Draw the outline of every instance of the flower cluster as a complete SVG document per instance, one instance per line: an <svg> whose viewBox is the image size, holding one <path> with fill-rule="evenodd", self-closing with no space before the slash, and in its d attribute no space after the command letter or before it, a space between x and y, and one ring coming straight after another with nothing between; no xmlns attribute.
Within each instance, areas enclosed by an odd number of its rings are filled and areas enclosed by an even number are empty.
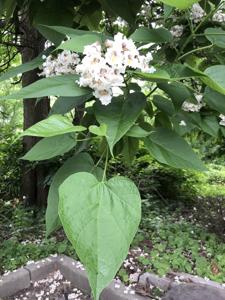
<svg viewBox="0 0 225 300"><path fill-rule="evenodd" d="M184 30L184 26L182 25L176 25L172 27L170 31L172 35L174 38L178 38L182 36Z"/></svg>
<svg viewBox="0 0 225 300"><path fill-rule="evenodd" d="M125 72L128 67L135 69L139 69L145 72L152 72L156 71L153 67L149 67L149 63L152 59L152 55L150 53L145 56L140 54L134 43L131 39L128 39L120 33L116 33L114 40L106 40L104 47L97 42L93 44L89 45L84 48L84 56L80 64L76 68L76 72L81 75L78 82L80 86L93 88L94 92L94 96L100 100L103 105L108 105L111 101L112 97L115 96L114 89L118 94L118 88L125 86L124 78Z"/></svg>
<svg viewBox="0 0 225 300"><path fill-rule="evenodd" d="M200 22L205 15L206 17L206 14L204 10L202 8L198 3L195 3L192 7L190 15L191 20L192 18L193 23L197 23L196 24Z"/></svg>
<svg viewBox="0 0 225 300"><path fill-rule="evenodd" d="M202 103L202 97L204 96L200 95L195 95L197 102L197 104L191 103L193 102L184 101L182 107L183 110L187 112L199 112L200 110L204 105L203 101Z"/></svg>
<svg viewBox="0 0 225 300"><path fill-rule="evenodd" d="M218 10L214 15L213 17L213 21L221 23L225 22L225 14L222 10Z"/></svg>
<svg viewBox="0 0 225 300"><path fill-rule="evenodd" d="M56 57L56 58L51 55L47 57L44 56L45 61L43 64L43 71L38 75L48 77L59 75L68 74L75 74L76 72L76 67L77 65L80 61L78 54L66 50L62 52Z"/></svg>
<svg viewBox="0 0 225 300"><path fill-rule="evenodd" d="M118 26L118 28L123 29L123 28L128 26L128 24L125 20L120 17L117 17L117 18L113 23L114 26Z"/></svg>
<svg viewBox="0 0 225 300"><path fill-rule="evenodd" d="M221 114L219 116L221 120L220 120L219 124L222 126L225 126L225 115Z"/></svg>
<svg viewBox="0 0 225 300"><path fill-rule="evenodd" d="M117 33L114 38L114 40L106 40L103 46L97 42L87 46L85 46L82 59L81 60L78 54L70 51L63 51L56 57L51 56L45 57L45 61L43 64L43 71L38 75L48 77L66 74L79 74L80 78L78 82L80 86L92 88L94 90L93 95L101 101L105 105L109 104L113 96L117 96L121 91L121 87L125 86L125 73L127 68L138 69L142 71L151 73L155 71L155 67L149 67L149 64L152 59L151 53L149 53L145 56L140 54L134 43L131 39L127 39L122 33Z"/></svg>

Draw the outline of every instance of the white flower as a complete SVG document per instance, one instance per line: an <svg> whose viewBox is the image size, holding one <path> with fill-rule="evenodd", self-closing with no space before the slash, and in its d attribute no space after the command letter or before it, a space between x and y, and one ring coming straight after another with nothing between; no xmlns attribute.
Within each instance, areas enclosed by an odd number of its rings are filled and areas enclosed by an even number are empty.
<svg viewBox="0 0 225 300"><path fill-rule="evenodd" d="M176 25L172 27L170 31L172 35L174 38L178 38L182 36L184 30L184 26L182 25Z"/></svg>
<svg viewBox="0 0 225 300"><path fill-rule="evenodd" d="M219 116L221 120L220 120L219 124L222 126L225 126L225 115L221 114Z"/></svg>
<svg viewBox="0 0 225 300"><path fill-rule="evenodd" d="M112 97L112 93L111 89L107 89L99 90L98 89L93 93L95 97L99 99L103 105L108 105L111 101Z"/></svg>
<svg viewBox="0 0 225 300"><path fill-rule="evenodd" d="M204 10L202 8L198 3L195 3L192 7L190 15L190 17L194 23L199 23L206 14Z"/></svg>
<svg viewBox="0 0 225 300"><path fill-rule="evenodd" d="M214 14L212 20L213 18L213 21L222 23L225 22L225 13L221 10L219 10Z"/></svg>
<svg viewBox="0 0 225 300"><path fill-rule="evenodd" d="M190 112L199 112L201 108L205 105L202 101L203 96L200 94L196 94L195 97L197 101L197 104L191 103L193 102L184 101L182 105L182 109L185 111Z"/></svg>
<svg viewBox="0 0 225 300"><path fill-rule="evenodd" d="M187 126L186 122L183 120L181 120L179 124L181 126Z"/></svg>
<svg viewBox="0 0 225 300"><path fill-rule="evenodd" d="M120 17L116 17L118 18L113 22L113 25L120 27L118 28L123 28L128 26L128 24L125 20Z"/></svg>
<svg viewBox="0 0 225 300"><path fill-rule="evenodd" d="M77 65L76 72L81 75L78 82L80 86L89 87L93 89L93 95L100 100L103 105L108 105L113 97L117 96L122 93L121 87L125 86L124 79L125 73L127 68L138 69L142 70L144 72L154 72L155 70L152 66L148 66L152 58L151 52L147 56L141 55L139 51L132 40L126 38L122 33L118 33L114 36L114 40L105 40L105 49L98 43L86 46L84 50L84 56L80 64Z"/></svg>
<svg viewBox="0 0 225 300"><path fill-rule="evenodd" d="M41 76L49 77L53 76L65 74L75 74L76 72L76 66L80 61L78 54L66 50L62 52L55 58L51 55L47 57L42 57L46 60L43 64L43 71L38 75Z"/></svg>

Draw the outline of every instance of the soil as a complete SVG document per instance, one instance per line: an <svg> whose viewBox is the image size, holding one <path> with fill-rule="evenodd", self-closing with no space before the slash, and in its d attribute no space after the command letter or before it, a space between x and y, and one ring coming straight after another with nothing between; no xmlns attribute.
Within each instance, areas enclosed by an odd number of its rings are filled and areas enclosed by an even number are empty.
<svg viewBox="0 0 225 300"><path fill-rule="evenodd" d="M20 292L12 296L6 298L3 300L61 300L91 300L90 296L89 296L75 287L68 281L64 278L60 271L56 271L49 274L48 277L32 283L31 287Z"/></svg>

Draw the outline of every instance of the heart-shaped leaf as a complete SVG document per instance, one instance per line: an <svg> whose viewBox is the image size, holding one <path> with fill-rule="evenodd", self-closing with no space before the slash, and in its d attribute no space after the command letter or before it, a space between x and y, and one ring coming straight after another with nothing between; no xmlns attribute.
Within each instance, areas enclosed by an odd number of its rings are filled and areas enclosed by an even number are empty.
<svg viewBox="0 0 225 300"><path fill-rule="evenodd" d="M46 234L47 236L60 227L61 223L59 219L58 212L59 193L58 191L59 187L67 177L77 172L93 172L98 178L102 178L102 169L95 167L94 162L91 157L88 153L80 153L66 160L66 162L58 169L53 178L50 186L47 203L48 203L46 213Z"/></svg>
<svg viewBox="0 0 225 300"><path fill-rule="evenodd" d="M90 284L95 300L98 300L101 292L110 282L113 279L126 256L130 245L137 230L141 216L141 200L138 190L133 182L123 177L117 176L105 182L96 180L96 177L89 173L81 172L72 175L63 182L59 189L59 215L65 231L68 237L72 243L81 261L87 270Z"/></svg>
<svg viewBox="0 0 225 300"><path fill-rule="evenodd" d="M107 128L106 124L101 124L99 127L95 125L93 125L89 126L89 131L94 134L98 136L106 136Z"/></svg>

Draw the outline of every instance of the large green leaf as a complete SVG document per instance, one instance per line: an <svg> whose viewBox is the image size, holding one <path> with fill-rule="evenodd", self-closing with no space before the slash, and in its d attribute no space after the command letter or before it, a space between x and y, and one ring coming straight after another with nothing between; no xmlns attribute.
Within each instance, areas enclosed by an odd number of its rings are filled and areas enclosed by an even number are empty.
<svg viewBox="0 0 225 300"><path fill-rule="evenodd" d="M6 80L10 78L34 69L40 66L44 61L42 57L40 56L37 57L29 62L22 64L16 67L13 67L8 70L0 76L0 82Z"/></svg>
<svg viewBox="0 0 225 300"><path fill-rule="evenodd" d="M125 164L125 165L130 166L132 163L139 148L139 139L133 137L125 136L123 139L123 146L121 154L122 154L122 158Z"/></svg>
<svg viewBox="0 0 225 300"><path fill-rule="evenodd" d="M53 178L50 187L48 195L46 215L46 234L47 236L60 227L61 227L61 223L58 214L58 210L59 194L58 190L60 185L63 183L66 178L73 174L77 172L93 172L96 174L96 169L93 161L90 155L86 153L80 153L66 160L66 162L58 169Z"/></svg>
<svg viewBox="0 0 225 300"><path fill-rule="evenodd" d="M171 79L170 75L165 71L163 70L157 70L156 72L152 73L145 73L136 71L132 72L131 72L134 77L145 80L153 82L157 82L170 81Z"/></svg>
<svg viewBox="0 0 225 300"><path fill-rule="evenodd" d="M77 75L61 75L63 76L58 76L47 78L41 79L30 85L21 89L21 90L10 95L0 97L0 100L5 99L10 99L35 98L39 98L47 96L62 96L73 97L85 95L90 94L90 90L85 88L81 88L75 81L79 79Z"/></svg>
<svg viewBox="0 0 225 300"><path fill-rule="evenodd" d="M50 111L50 115L55 114L65 114L73 109L78 106L82 104L91 98L91 94L86 94L88 95L73 97L59 97L54 103Z"/></svg>
<svg viewBox="0 0 225 300"><path fill-rule="evenodd" d="M49 41L53 43L56 47L65 39L66 35L58 32L52 28L54 26L41 25L40 24L36 25L36 27L41 34L42 35Z"/></svg>
<svg viewBox="0 0 225 300"><path fill-rule="evenodd" d="M141 200L138 190L133 182L123 177L116 176L108 181L100 182L92 174L83 172L72 175L60 186L59 191L60 200L59 203L59 215L67 236L72 243L81 261L84 265L87 271L89 280L93 295L95 300L98 300L101 292L111 281L114 277L126 256L139 224L141 216Z"/></svg>
<svg viewBox="0 0 225 300"><path fill-rule="evenodd" d="M199 77L199 79L209 87L214 90L220 93L225 95L225 83L223 79L225 75L225 66L223 65L215 65L208 68L203 72L194 68L189 65L186 65L187 67L196 73L197 77Z"/></svg>
<svg viewBox="0 0 225 300"><path fill-rule="evenodd" d="M137 14L140 9L141 6L144 1L142 0L122 0L124 1L116 0L98 0L102 5L104 10L108 12L110 15L119 16L125 20L130 24L132 25L135 23L136 17Z"/></svg>
<svg viewBox="0 0 225 300"><path fill-rule="evenodd" d="M203 82L207 84L208 86L214 90L215 90L220 93L225 94L225 80L224 82L225 74L225 65L217 65L209 67L205 70L204 74L208 76L209 77L204 77L202 78Z"/></svg>
<svg viewBox="0 0 225 300"><path fill-rule="evenodd" d="M86 128L82 126L74 126L70 120L66 117L59 115L53 115L35 124L29 128L24 131L20 136L31 136L46 137L50 137L65 134L65 133L78 132L86 130Z"/></svg>
<svg viewBox="0 0 225 300"><path fill-rule="evenodd" d="M164 28L150 29L145 27L141 27L137 29L136 30L130 37L130 38L136 42L145 43L160 43L169 42L173 39L172 38L171 32Z"/></svg>
<svg viewBox="0 0 225 300"><path fill-rule="evenodd" d="M30 10L32 10L32 20L34 25L38 24L53 25L71 26L73 25L74 11L73 9L72 9L74 5L73 1L69 0L65 1L59 0L49 0L47 1L31 1L30 6Z"/></svg>
<svg viewBox="0 0 225 300"><path fill-rule="evenodd" d="M165 128L155 128L153 132L145 140L145 145L149 151L152 156L160 162L176 168L189 168L204 171L206 169L201 161L193 151L191 147L187 144L185 140L173 131Z"/></svg>
<svg viewBox="0 0 225 300"><path fill-rule="evenodd" d="M107 130L106 137L110 148L111 154L113 151L113 147L126 133L134 124L135 121L141 112L144 108L146 104L146 97L141 93L137 92L130 94L124 101L123 97L119 97L112 100L110 104L106 106L102 105L100 102L96 103L94 108L97 120L100 124L107 124Z"/></svg>
<svg viewBox="0 0 225 300"><path fill-rule="evenodd" d="M199 124L199 127L205 132L214 137L217 137L219 130L219 125L216 117L214 116L204 116Z"/></svg>
<svg viewBox="0 0 225 300"><path fill-rule="evenodd" d="M149 81L156 82L181 81L180 80L192 78L203 77L201 76L207 77L205 74L198 70L193 69L188 66L181 64L168 64L162 69L157 70L153 73L146 73L135 71L131 72L135 77Z"/></svg>
<svg viewBox="0 0 225 300"><path fill-rule="evenodd" d="M141 138L146 137L151 133L149 132L137 125L134 125L127 131L126 136L130 137Z"/></svg>
<svg viewBox="0 0 225 300"><path fill-rule="evenodd" d="M158 0L159 2L163 2L163 3L173 7L175 7L179 9L186 9L192 6L193 4L198 2L200 0Z"/></svg>
<svg viewBox="0 0 225 300"><path fill-rule="evenodd" d="M63 134L65 135L60 135L49 137L44 138L34 145L31 150L22 157L22 159L32 161L39 161L48 159L52 158L56 156L62 155L72 149L76 144L76 136L73 134Z"/></svg>
<svg viewBox="0 0 225 300"><path fill-rule="evenodd" d="M175 112L174 106L172 102L168 99L159 95L155 95L153 98L153 102L156 107L161 111L165 113L170 116L172 116Z"/></svg>
<svg viewBox="0 0 225 300"><path fill-rule="evenodd" d="M103 41L103 37L99 35L94 35L89 33L82 36L78 35L76 38L72 38L60 44L58 47L60 49L74 51L83 53L82 52L84 51L84 47L87 45L89 45L94 43L97 41L101 42Z"/></svg>
<svg viewBox="0 0 225 300"><path fill-rule="evenodd" d="M204 33L207 39L213 44L221 48L225 48L225 31L223 29L219 28L207 28Z"/></svg>
<svg viewBox="0 0 225 300"><path fill-rule="evenodd" d="M182 105L184 101L189 99L189 100L193 98L193 96L190 90L185 86L181 83L177 82L172 82L174 83L159 83L158 86L159 88L169 95L172 100L174 104L175 108L179 109Z"/></svg>
<svg viewBox="0 0 225 300"><path fill-rule="evenodd" d="M61 26L45 26L41 25L40 27L39 25L39 30L47 37L54 42L58 42L58 41L63 34L64 37L68 37L70 38L63 42L57 47L61 49L76 51L77 52L83 52L85 46L93 43L97 41L101 42L106 38L104 34L99 32L94 32L90 31L80 30L70 28Z"/></svg>
<svg viewBox="0 0 225 300"><path fill-rule="evenodd" d="M89 126L89 132L90 132L95 135L100 136L106 136L107 128L108 127L104 124L102 124L99 126L93 125Z"/></svg>
<svg viewBox="0 0 225 300"><path fill-rule="evenodd" d="M207 87L205 90L204 95L204 102L205 102L212 108L223 114L225 114L225 95L219 93L215 91L214 91Z"/></svg>
<svg viewBox="0 0 225 300"><path fill-rule="evenodd" d="M193 79L200 77L204 74L200 71L193 68L190 68L188 65L179 63L168 63L170 64L166 64L163 69L168 73L171 79L171 81L179 81L184 79L195 78Z"/></svg>

